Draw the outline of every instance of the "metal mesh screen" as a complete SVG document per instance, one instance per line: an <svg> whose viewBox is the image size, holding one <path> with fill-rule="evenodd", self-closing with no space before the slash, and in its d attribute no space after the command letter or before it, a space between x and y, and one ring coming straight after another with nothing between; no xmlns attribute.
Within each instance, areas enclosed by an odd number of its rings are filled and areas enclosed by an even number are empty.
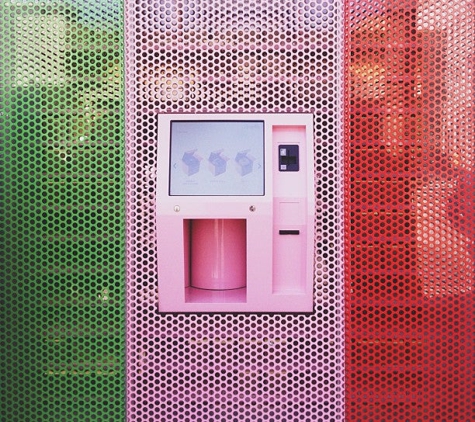
<svg viewBox="0 0 475 422"><path fill-rule="evenodd" d="M438 2L420 1L353 2L347 4L345 17L346 41L345 61L346 87L345 163L346 213L346 411L348 420L474 421L474 349L473 322L475 306L473 291L474 273L474 214L473 153L474 149L473 112L473 57L474 11L472 2L443 0Z"/></svg>
<svg viewBox="0 0 475 422"><path fill-rule="evenodd" d="M341 6L336 2L281 0L262 2L139 0L128 3L126 11L127 123L127 220L128 416L135 421L336 421L342 419L344 402L343 344L342 161L340 134L342 104L340 96L342 69L340 52L343 39L339 26ZM317 195L315 261L315 313L309 314L160 314L158 304L156 242L160 235L155 228L155 193L157 142L167 141L157 138L157 115L161 113L187 113L220 112L306 112L314 114L314 155Z"/></svg>
<svg viewBox="0 0 475 422"><path fill-rule="evenodd" d="M2 363L0 417L2 421L117 421L125 417L124 322L125 251L124 148L123 41L120 3L51 1L42 2L0 0L0 244L1 325L0 358Z"/></svg>
<svg viewBox="0 0 475 422"><path fill-rule="evenodd" d="M473 316L474 312L473 143L473 4L467 1L337 2L298 0L255 2L160 0L126 2L126 97L123 92L123 42L122 4L117 2L61 1L34 2L0 0L0 201L1 357L3 364L1 418L10 421L43 420L119 420L125 418L124 345L124 253L127 245L128 419L136 421L328 421L349 420L467 420L474 420ZM158 117L159 113L313 112L316 219L314 313L310 314L160 314L158 307L155 201ZM127 97L127 144L124 150L124 104ZM125 205L127 209L127 242L125 235Z"/></svg>

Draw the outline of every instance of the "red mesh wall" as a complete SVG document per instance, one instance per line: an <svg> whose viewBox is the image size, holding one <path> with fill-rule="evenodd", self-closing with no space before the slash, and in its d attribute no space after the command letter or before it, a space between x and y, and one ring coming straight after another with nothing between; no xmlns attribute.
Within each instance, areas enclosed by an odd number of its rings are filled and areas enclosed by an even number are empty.
<svg viewBox="0 0 475 422"><path fill-rule="evenodd" d="M346 4L345 17L346 44L345 51L346 101L345 116L345 163L346 327L346 420L371 421L474 421L474 353L473 325L475 304L473 295L475 218L473 211L475 191L473 181L473 57L474 9L471 1L402 1L371 2L357 0Z"/></svg>

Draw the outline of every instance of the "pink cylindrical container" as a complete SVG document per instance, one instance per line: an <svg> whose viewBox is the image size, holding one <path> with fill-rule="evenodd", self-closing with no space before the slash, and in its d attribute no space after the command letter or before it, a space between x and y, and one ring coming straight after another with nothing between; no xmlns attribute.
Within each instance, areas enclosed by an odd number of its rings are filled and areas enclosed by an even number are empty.
<svg viewBox="0 0 475 422"><path fill-rule="evenodd" d="M242 219L197 219L192 221L191 228L191 287L212 290L226 290L242 288L246 286L246 221Z"/></svg>

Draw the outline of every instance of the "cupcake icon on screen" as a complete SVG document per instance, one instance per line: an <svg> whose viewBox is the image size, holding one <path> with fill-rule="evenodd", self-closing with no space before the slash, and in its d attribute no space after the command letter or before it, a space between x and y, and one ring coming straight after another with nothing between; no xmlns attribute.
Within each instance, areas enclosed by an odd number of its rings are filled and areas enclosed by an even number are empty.
<svg viewBox="0 0 475 422"><path fill-rule="evenodd" d="M244 176L252 172L253 170L253 165L255 158L249 154L249 150L243 150L245 151L238 152L235 158L237 172L242 176Z"/></svg>
<svg viewBox="0 0 475 422"><path fill-rule="evenodd" d="M214 176L217 176L221 174L226 172L227 168L227 161L230 159L222 154L223 150L219 150L211 153L208 159L209 163L209 168L211 172Z"/></svg>
<svg viewBox="0 0 475 422"><path fill-rule="evenodd" d="M183 154L182 161L182 169L186 175L190 176L199 172L200 168L200 163L203 158L196 153L197 149L187 151Z"/></svg>

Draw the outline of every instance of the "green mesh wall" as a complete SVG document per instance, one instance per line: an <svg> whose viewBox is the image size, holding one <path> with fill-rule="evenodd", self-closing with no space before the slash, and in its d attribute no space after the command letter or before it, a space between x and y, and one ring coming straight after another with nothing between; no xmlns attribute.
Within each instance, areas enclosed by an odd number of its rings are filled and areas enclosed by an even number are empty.
<svg viewBox="0 0 475 422"><path fill-rule="evenodd" d="M118 421L125 419L125 330L124 149L123 28L121 3L66 0L53 2L0 0L0 283L1 289L0 330L1 391L0 421Z"/></svg>

